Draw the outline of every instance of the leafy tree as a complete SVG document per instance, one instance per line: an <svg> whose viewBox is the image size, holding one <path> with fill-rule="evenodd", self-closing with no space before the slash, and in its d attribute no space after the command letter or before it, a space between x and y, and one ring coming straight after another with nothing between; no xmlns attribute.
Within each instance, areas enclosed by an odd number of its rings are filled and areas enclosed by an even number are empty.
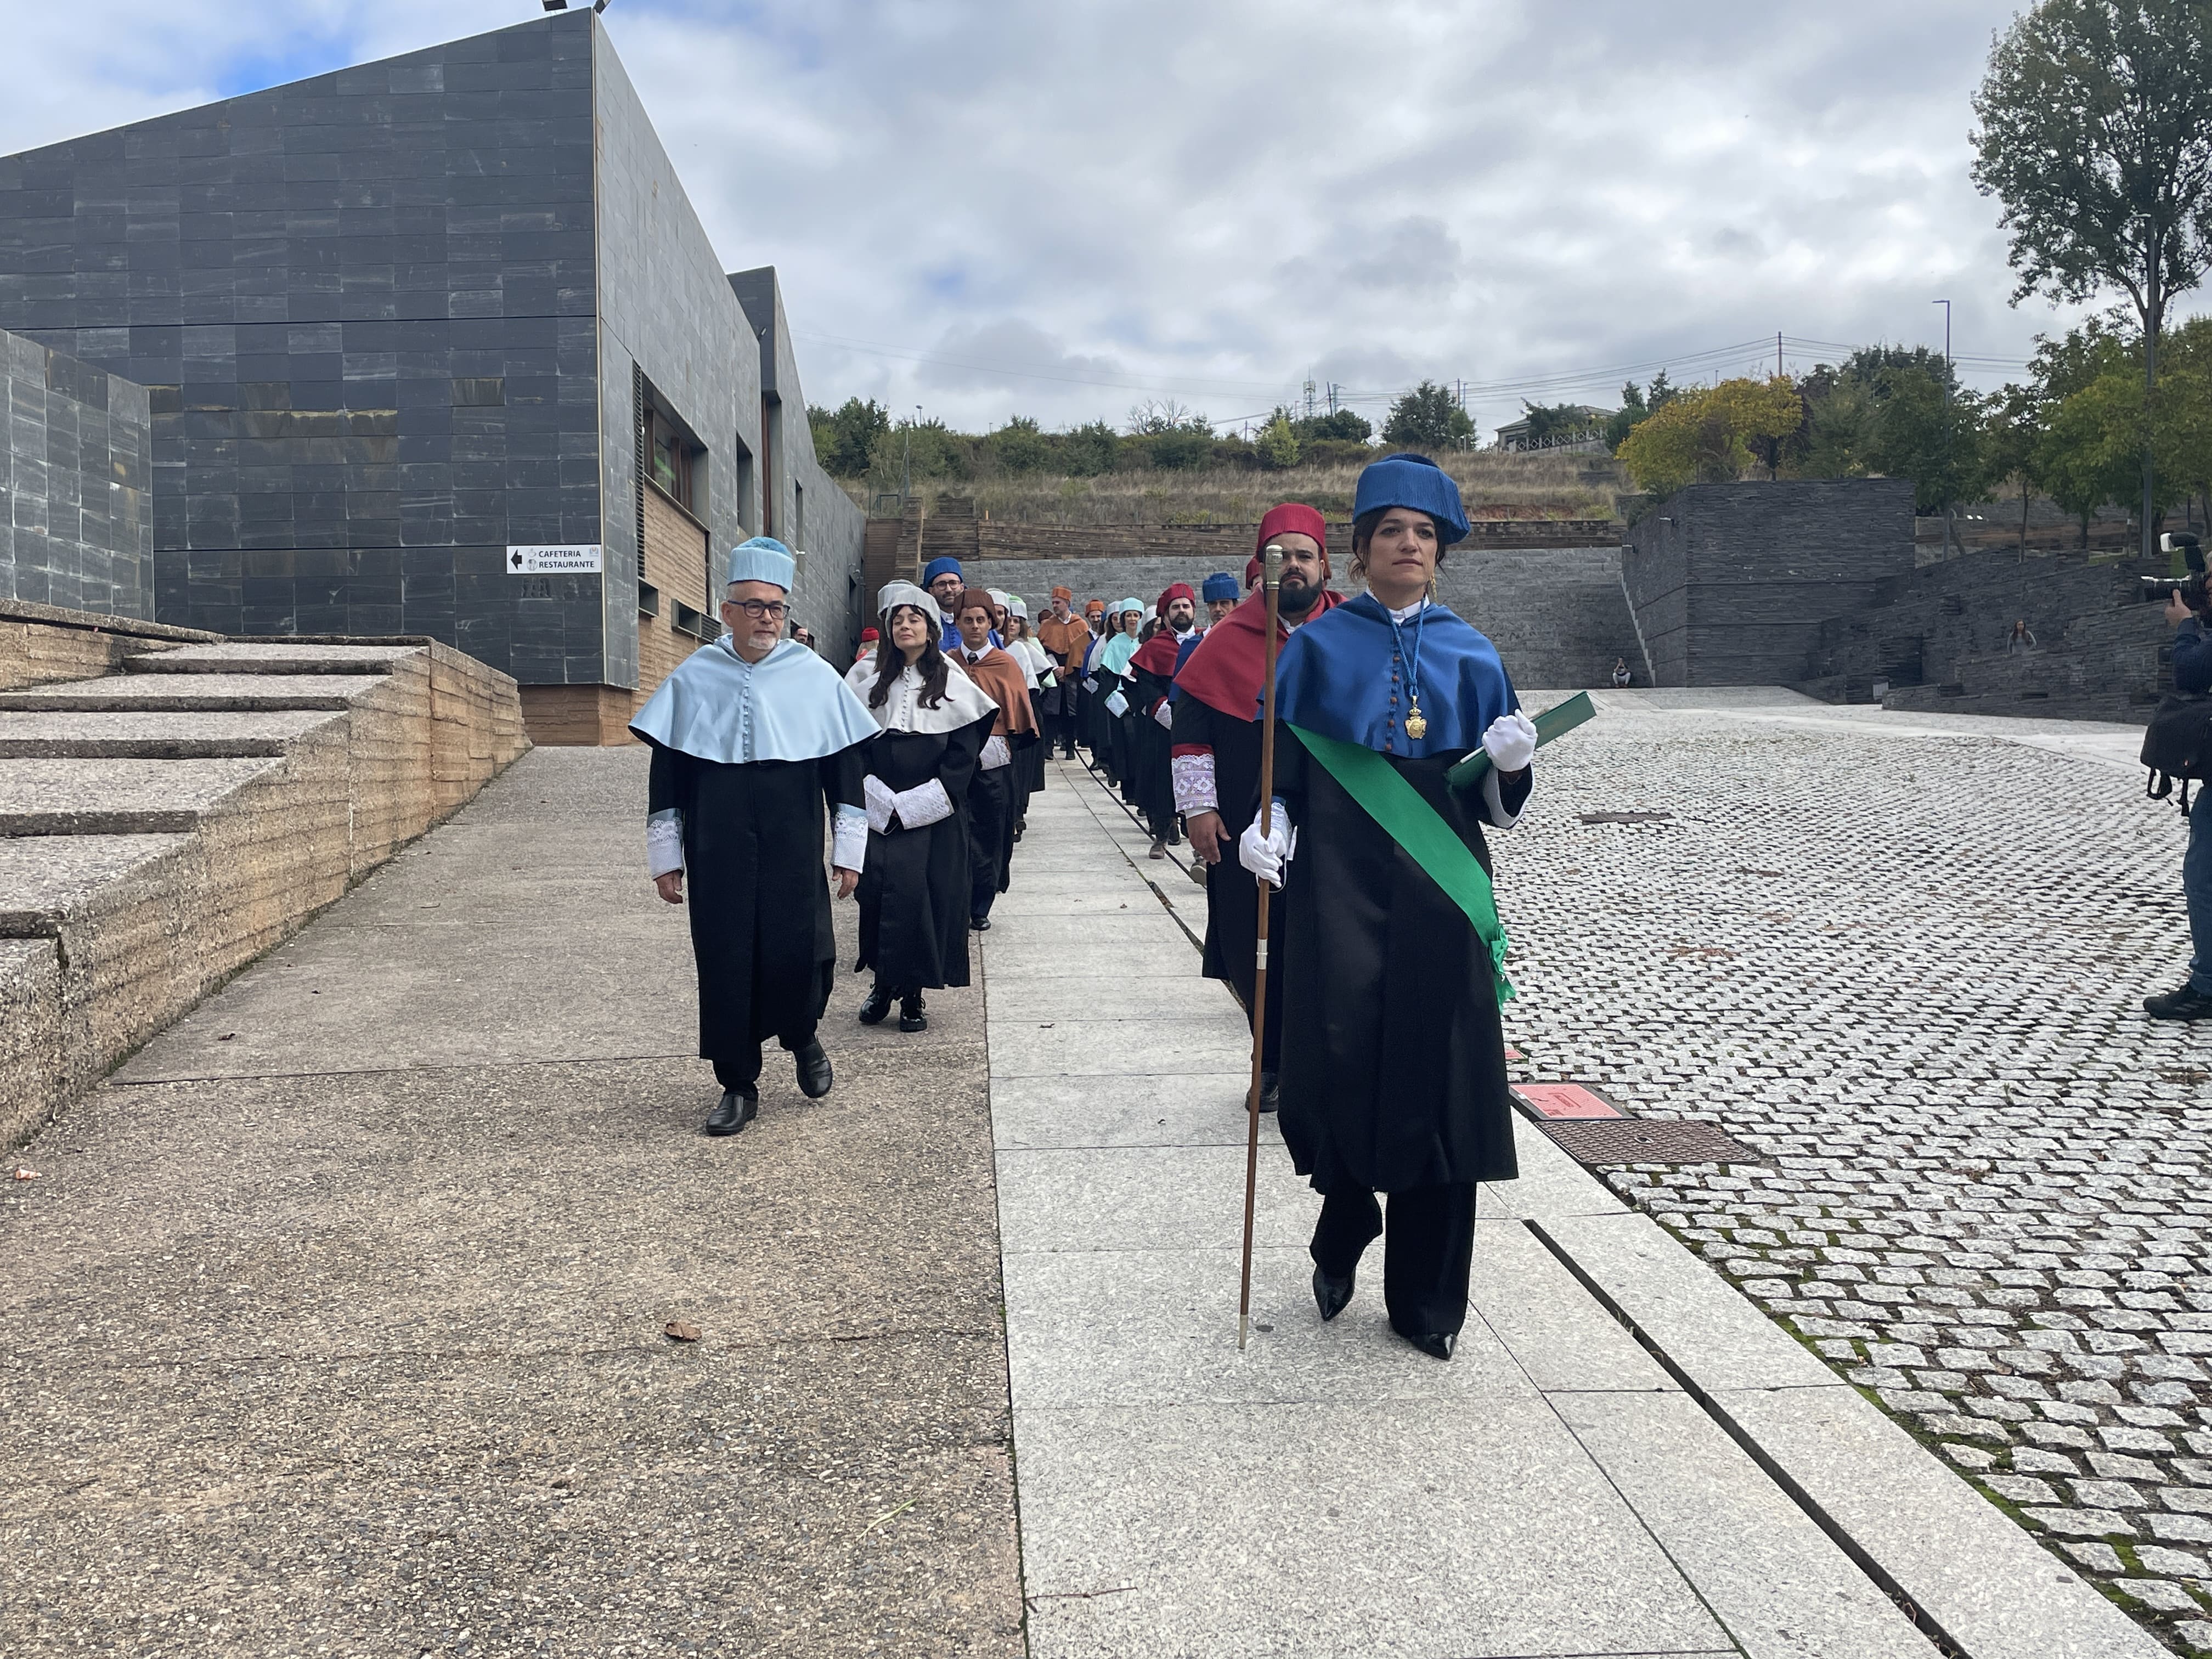
<svg viewBox="0 0 2212 1659"><path fill-rule="evenodd" d="M1001 469L1016 475L1042 471L1054 460L1054 445L1043 434L1037 421L1030 417L1011 416L1006 425L990 434L988 445Z"/></svg>
<svg viewBox="0 0 2212 1659"><path fill-rule="evenodd" d="M1212 423L1207 417L1176 400L1170 399L1149 399L1130 409L1127 429L1131 435L1152 436L1177 433L1194 433L1211 436Z"/></svg>
<svg viewBox="0 0 2212 1659"><path fill-rule="evenodd" d="M1347 408L1304 418L1293 418L1291 422L1293 432L1301 443L1333 441L1366 443L1372 436L1374 428L1370 422L1351 409Z"/></svg>
<svg viewBox="0 0 2212 1659"><path fill-rule="evenodd" d="M1622 390L1620 408L1609 417L1606 424L1605 437L1608 449L1616 452L1637 423L1648 417L1651 411L1644 389L1632 380L1625 383Z"/></svg>
<svg viewBox="0 0 2212 1659"><path fill-rule="evenodd" d="M1528 425L1528 441L1530 447L1540 447L1552 441L1571 440L1590 432L1589 419L1578 405L1563 404L1553 405L1532 404L1523 399L1522 405Z"/></svg>
<svg viewBox="0 0 2212 1659"><path fill-rule="evenodd" d="M2090 519L2099 507L2126 498L2140 481L2142 394L2130 372L2111 372L2100 376L2059 400L2051 413L2032 460L2048 492L2059 507L2079 520L2085 546Z"/></svg>
<svg viewBox="0 0 2212 1659"><path fill-rule="evenodd" d="M1071 430L1060 442L1060 450L1063 468L1070 477L1091 477L1110 472L1115 469L1120 452L1120 439L1111 426L1103 421L1095 421Z"/></svg>
<svg viewBox="0 0 2212 1659"><path fill-rule="evenodd" d="M1973 107L1979 123L1972 176L1981 191L1999 198L2018 281L2014 303L2038 293L2075 302L2114 289L2125 293L2142 327L2143 387L2155 384L2159 342L2172 297L2198 284L2212 259L2212 7L2201 0L2041 0L1998 37ZM2140 461L2142 548L2148 556L2153 533L2154 462L2146 428Z"/></svg>
<svg viewBox="0 0 2212 1659"><path fill-rule="evenodd" d="M1447 388L1426 380L1393 403L1381 435L1386 443L1407 448L1428 449L1459 447L1475 434L1474 422Z"/></svg>
<svg viewBox="0 0 2212 1659"><path fill-rule="evenodd" d="M1286 412L1279 408L1259 435L1255 446L1260 465L1269 470L1281 470L1295 465L1299 459L1300 448L1299 438Z"/></svg>
<svg viewBox="0 0 2212 1659"><path fill-rule="evenodd" d="M1169 470L1195 470L1207 465L1212 459L1214 442L1209 429L1184 424L1148 435L1146 445L1153 466Z"/></svg>
<svg viewBox="0 0 2212 1659"><path fill-rule="evenodd" d="M810 404L808 416L817 461L833 477L848 478L860 477L869 471L872 447L878 435L890 430L890 412L872 400L848 398L835 412Z"/></svg>
<svg viewBox="0 0 2212 1659"><path fill-rule="evenodd" d="M2008 384L1986 405L1983 427L1983 463L1989 484L2004 485L2018 492L2021 504L2020 550L2025 557L2029 507L2033 494L2045 483L2039 472L2038 453L2044 438L2046 403L2036 387Z"/></svg>
<svg viewBox="0 0 2212 1659"><path fill-rule="evenodd" d="M966 479L973 472L968 447L975 441L951 431L940 419L919 422L908 419L878 433L870 447L868 475L880 483L895 483L904 475L915 479Z"/></svg>
<svg viewBox="0 0 2212 1659"><path fill-rule="evenodd" d="M1803 411L1793 381L1778 375L1764 381L1745 378L1723 381L1716 386L1674 396L1633 428L1617 453L1641 490L1662 497L1692 483L1730 481L1740 477L1753 461L1752 441L1784 437L1797 430Z"/></svg>

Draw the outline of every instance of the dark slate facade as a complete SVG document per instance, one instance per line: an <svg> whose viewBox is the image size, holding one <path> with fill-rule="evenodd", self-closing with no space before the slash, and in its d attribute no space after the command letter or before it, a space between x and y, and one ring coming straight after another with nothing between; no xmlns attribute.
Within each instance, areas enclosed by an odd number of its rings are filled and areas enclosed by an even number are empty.
<svg viewBox="0 0 2212 1659"><path fill-rule="evenodd" d="M152 442L147 389L23 337L0 331L0 598L143 620L153 617Z"/></svg>
<svg viewBox="0 0 2212 1659"><path fill-rule="evenodd" d="M532 686L608 687L611 709L638 683L637 402L642 385L680 413L702 445L703 520L717 556L763 520L753 458L761 453L760 348L596 15L580 9L0 160L0 325L149 388L153 429L155 603L158 619L231 633L426 634L450 641ZM605 575L515 576L510 544L601 544Z"/></svg>
<svg viewBox="0 0 2212 1659"><path fill-rule="evenodd" d="M1655 680L1661 686L1770 685L1799 683L1813 675L1824 620L1863 612L1875 603L1884 579L1913 569L1913 487L1910 480L1839 479L1703 484L1683 489L1638 520L1623 556L1624 580Z"/></svg>

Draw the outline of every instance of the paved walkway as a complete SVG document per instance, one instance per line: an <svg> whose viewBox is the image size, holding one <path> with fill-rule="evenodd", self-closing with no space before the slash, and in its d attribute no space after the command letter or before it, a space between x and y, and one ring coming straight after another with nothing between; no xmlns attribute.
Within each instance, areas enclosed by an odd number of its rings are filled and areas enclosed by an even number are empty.
<svg viewBox="0 0 2212 1659"><path fill-rule="evenodd" d="M1678 1245L1522 1124L1523 1179L1483 1192L1472 1318L1455 1359L1440 1366L1390 1336L1370 1275L1348 1312L1324 1328L1312 1308L1304 1243L1317 1207L1270 1133L1262 1168L1252 1346L1235 1344L1248 1036L1227 992L1198 977L1195 950L1165 902L1188 887L1178 864L1146 860L1146 837L1079 766L1063 766L1031 809L1019 877L986 942L993 1104L1030 1649L1046 1659L1150 1656L1808 1656L1893 1659L1939 1651L1899 1607L1906 1600L1972 1654L2150 1656L2160 1648Z"/></svg>

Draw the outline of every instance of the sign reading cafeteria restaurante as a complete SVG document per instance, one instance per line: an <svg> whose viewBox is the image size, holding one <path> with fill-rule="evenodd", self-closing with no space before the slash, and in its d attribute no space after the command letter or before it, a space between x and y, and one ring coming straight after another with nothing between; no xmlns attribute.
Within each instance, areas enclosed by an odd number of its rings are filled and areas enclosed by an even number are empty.
<svg viewBox="0 0 2212 1659"><path fill-rule="evenodd" d="M506 567L510 574L518 575L600 574L604 571L603 544L572 544L565 545L509 545Z"/></svg>

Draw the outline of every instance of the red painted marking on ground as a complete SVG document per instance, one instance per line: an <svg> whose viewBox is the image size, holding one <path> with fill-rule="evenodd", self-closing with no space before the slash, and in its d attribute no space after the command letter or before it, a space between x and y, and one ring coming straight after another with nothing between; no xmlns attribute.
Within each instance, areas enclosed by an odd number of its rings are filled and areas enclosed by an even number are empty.
<svg viewBox="0 0 2212 1659"><path fill-rule="evenodd" d="M1607 1119L1621 1117L1623 1114L1585 1087L1573 1084L1523 1084L1514 1086L1516 1095L1539 1115L1548 1119Z"/></svg>
<svg viewBox="0 0 2212 1659"><path fill-rule="evenodd" d="M1504 1047L1504 1056L1510 1062L1517 1062L1526 1060L1526 1055L1514 1046L1508 1044Z"/></svg>

